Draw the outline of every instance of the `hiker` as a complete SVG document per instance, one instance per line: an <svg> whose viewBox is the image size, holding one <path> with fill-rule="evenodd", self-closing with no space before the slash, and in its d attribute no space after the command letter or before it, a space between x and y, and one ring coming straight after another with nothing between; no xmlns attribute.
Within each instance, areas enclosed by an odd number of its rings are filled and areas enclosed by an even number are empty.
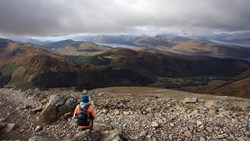
<svg viewBox="0 0 250 141"><path fill-rule="evenodd" d="M93 127L93 121L96 117L96 113L95 112L92 104L90 104L89 99L88 93L87 95L86 93L82 95L80 104L77 105L74 112L73 117L75 119L76 119L77 124L79 128L84 130L87 129L91 129L92 131Z"/></svg>

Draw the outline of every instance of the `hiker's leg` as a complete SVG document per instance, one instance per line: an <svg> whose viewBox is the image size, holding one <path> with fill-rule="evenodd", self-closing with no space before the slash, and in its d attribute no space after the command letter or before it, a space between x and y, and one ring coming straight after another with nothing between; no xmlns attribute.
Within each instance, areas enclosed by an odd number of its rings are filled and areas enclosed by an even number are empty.
<svg viewBox="0 0 250 141"><path fill-rule="evenodd" d="M92 124L90 128L90 130L93 130L93 127L94 123L92 119Z"/></svg>

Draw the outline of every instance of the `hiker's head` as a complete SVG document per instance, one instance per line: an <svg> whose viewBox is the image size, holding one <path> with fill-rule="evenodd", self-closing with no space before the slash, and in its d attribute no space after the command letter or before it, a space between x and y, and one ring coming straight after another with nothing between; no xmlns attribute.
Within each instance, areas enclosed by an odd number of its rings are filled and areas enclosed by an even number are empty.
<svg viewBox="0 0 250 141"><path fill-rule="evenodd" d="M84 89L82 93L84 94L88 94L87 90Z"/></svg>
<svg viewBox="0 0 250 141"><path fill-rule="evenodd" d="M87 95L82 95L81 100L82 102L87 103L89 102L89 96Z"/></svg>

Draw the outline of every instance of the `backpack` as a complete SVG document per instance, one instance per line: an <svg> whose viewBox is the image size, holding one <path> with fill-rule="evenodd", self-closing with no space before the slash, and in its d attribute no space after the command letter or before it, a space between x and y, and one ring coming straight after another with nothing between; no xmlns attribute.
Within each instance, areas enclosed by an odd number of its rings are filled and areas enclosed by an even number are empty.
<svg viewBox="0 0 250 141"><path fill-rule="evenodd" d="M77 116L77 122L78 126L88 126L89 124L90 119L87 109L88 111L88 109L90 105L91 104L87 104L87 105L83 107L85 108L81 108L79 104L79 107L80 109Z"/></svg>

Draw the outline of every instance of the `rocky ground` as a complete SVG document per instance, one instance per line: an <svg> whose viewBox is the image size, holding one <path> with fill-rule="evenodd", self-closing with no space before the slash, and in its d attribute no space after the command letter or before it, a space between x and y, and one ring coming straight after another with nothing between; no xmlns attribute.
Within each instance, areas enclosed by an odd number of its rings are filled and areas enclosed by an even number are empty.
<svg viewBox="0 0 250 141"><path fill-rule="evenodd" d="M95 121L96 125L104 124L110 126L110 130L116 130L120 136L120 140L181 140L215 141L219 140L230 141L250 141L250 99L237 98L233 97L221 96L202 95L165 89L130 87L115 87L111 88L96 89L89 92L94 103L98 118ZM3 88L0 91L0 140L27 140L32 137L39 136L53 137L59 140L71 140L75 135L80 133L71 119L71 114L67 112L63 113L56 121L46 125L41 122L41 115L43 115L48 107L46 104L51 102L51 95L59 95L68 96L79 99L81 93L70 90L55 89L46 91L32 90L25 91ZM65 103L70 103L66 101L74 101L67 98ZM56 105L60 107L60 103L57 102ZM99 130L103 130L98 125ZM62 96L57 99L63 99ZM51 109L47 111L54 112Z"/></svg>

